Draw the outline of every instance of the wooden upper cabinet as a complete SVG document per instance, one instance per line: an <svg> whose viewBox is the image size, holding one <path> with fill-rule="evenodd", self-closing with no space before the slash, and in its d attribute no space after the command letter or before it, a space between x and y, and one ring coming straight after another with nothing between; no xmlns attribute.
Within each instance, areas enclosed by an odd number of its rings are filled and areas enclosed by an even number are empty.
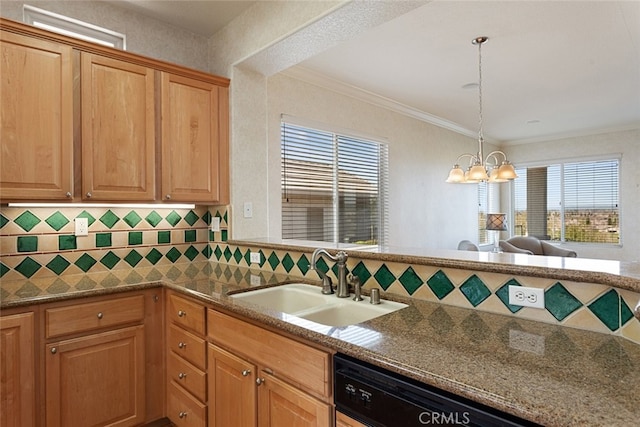
<svg viewBox="0 0 640 427"><path fill-rule="evenodd" d="M82 53L81 73L82 113L82 200L145 201L155 200L155 71L150 68L88 53Z"/></svg>
<svg viewBox="0 0 640 427"><path fill-rule="evenodd" d="M166 201L204 202L227 203L229 198L228 157L228 88L204 81L162 72L161 96L162 126L162 174L161 199Z"/></svg>
<svg viewBox="0 0 640 427"><path fill-rule="evenodd" d="M1 201L22 200L65 200L73 197L73 82L72 51L71 47L56 43L32 38L0 30L0 197Z"/></svg>

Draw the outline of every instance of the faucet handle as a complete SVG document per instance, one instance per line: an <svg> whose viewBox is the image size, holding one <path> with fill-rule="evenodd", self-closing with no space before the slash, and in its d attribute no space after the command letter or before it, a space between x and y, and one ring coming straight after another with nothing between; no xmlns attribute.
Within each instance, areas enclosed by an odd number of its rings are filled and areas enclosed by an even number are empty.
<svg viewBox="0 0 640 427"><path fill-rule="evenodd" d="M332 280L329 276L325 275L322 278L322 289L321 293L325 295L329 295L334 293L333 284L332 285Z"/></svg>
<svg viewBox="0 0 640 427"><path fill-rule="evenodd" d="M349 274L348 279L347 277L348 282L354 286L354 296L353 300L356 301L362 301L363 299L361 296L361 282L358 276L357 275Z"/></svg>

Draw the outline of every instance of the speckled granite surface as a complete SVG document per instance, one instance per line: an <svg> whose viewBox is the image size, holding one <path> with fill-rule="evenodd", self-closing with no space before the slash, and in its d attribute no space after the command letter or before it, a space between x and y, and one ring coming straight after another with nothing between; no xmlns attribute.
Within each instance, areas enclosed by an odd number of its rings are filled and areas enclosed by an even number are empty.
<svg viewBox="0 0 640 427"><path fill-rule="evenodd" d="M18 307L40 302L114 293L142 287L163 286L186 293L210 305L359 358L471 399L547 426L591 425L614 426L634 426L640 418L640 346L620 337L558 326L419 300L409 300L410 306L394 313L356 325L340 328L333 328L263 309L228 297L227 293L247 290L256 284L273 284L292 279L286 276L253 271L245 268L202 262L164 268L137 269L121 276L98 277L92 274L64 277L66 285L52 283L48 288L42 284L33 284L33 293L24 292L1 302L1 308Z"/></svg>

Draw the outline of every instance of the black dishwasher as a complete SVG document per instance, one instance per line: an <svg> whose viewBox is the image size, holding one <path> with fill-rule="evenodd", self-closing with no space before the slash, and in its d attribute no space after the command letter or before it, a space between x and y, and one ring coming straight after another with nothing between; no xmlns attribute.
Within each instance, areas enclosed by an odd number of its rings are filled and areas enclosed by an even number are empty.
<svg viewBox="0 0 640 427"><path fill-rule="evenodd" d="M537 426L527 421L413 380L384 369L339 353L334 356L335 387L334 397L337 410L369 426L378 427L406 427L432 425L441 426Z"/></svg>

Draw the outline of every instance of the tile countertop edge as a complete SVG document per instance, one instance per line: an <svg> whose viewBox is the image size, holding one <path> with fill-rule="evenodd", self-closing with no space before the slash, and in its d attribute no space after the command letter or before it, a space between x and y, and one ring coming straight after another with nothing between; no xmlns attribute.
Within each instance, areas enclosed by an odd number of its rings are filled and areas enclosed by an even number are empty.
<svg viewBox="0 0 640 427"><path fill-rule="evenodd" d="M422 265L516 275L601 284L640 293L640 262L627 262L581 258L570 258L543 256L533 256L522 254L443 250L412 249L402 253L381 252L377 250L359 249L353 245L330 245L325 247L331 252L343 250L352 258ZM312 252L314 248L309 246L269 241L249 241L233 240L226 243L237 246L256 247L287 251Z"/></svg>

